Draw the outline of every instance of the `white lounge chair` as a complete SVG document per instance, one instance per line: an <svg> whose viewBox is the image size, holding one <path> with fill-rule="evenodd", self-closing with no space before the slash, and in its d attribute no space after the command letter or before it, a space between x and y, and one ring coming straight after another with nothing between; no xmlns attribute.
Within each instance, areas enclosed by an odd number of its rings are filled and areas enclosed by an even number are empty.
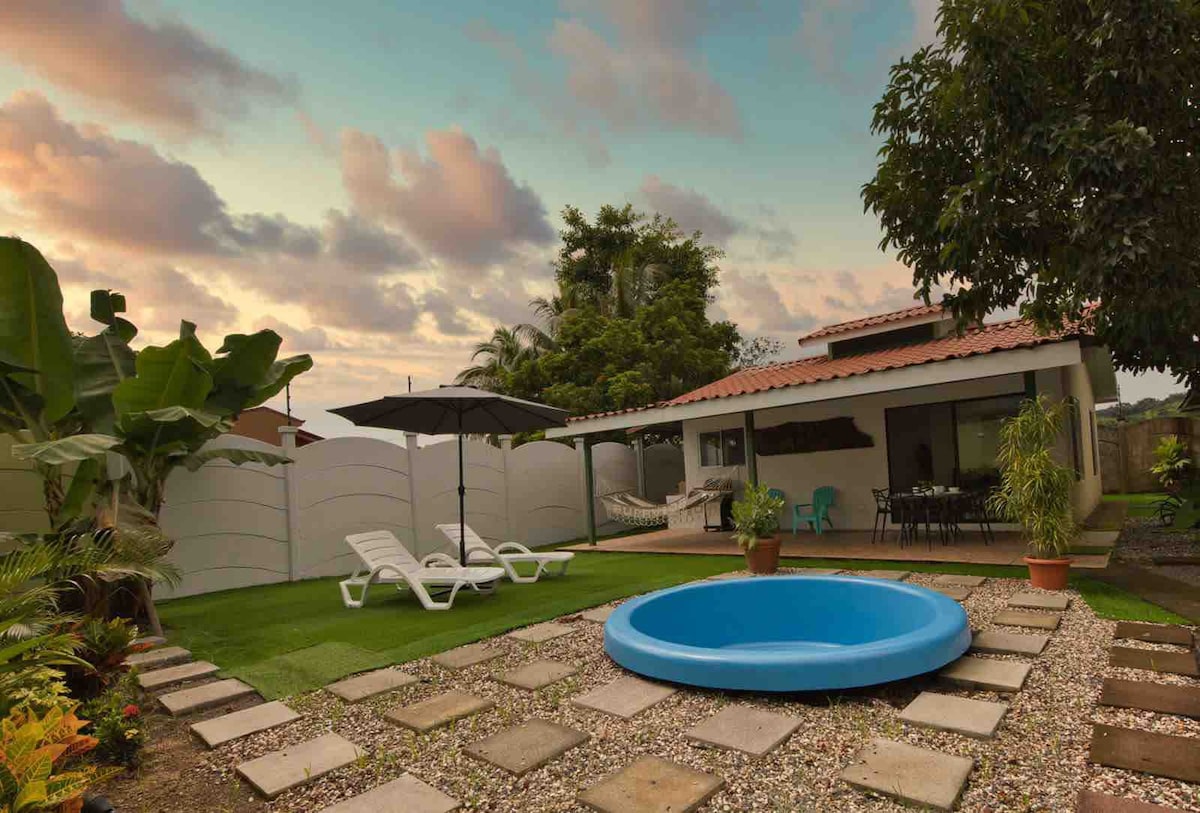
<svg viewBox="0 0 1200 813"><path fill-rule="evenodd" d="M490 593L506 572L500 567L461 567L457 561L442 553L433 553L419 561L400 542L390 531L382 530L346 536L346 541L359 557L360 564L349 578L338 583L346 608L362 608L371 583L395 584L398 589L408 588L427 610L445 610L450 608L458 591L465 586L479 593ZM435 601L428 592L428 587L439 588L442 593L449 591L448 597L441 601ZM357 600L351 596L350 587L361 587L361 592Z"/></svg>
<svg viewBox="0 0 1200 813"><path fill-rule="evenodd" d="M574 553L567 551L555 551L535 552L521 544L513 542L505 542L493 547L468 526L464 526L468 564L479 562L494 562L502 567L510 580L515 583L535 583L545 571L553 575L564 575ZM457 552L460 547L460 527L458 523L436 524L437 529L446 536ZM520 563L536 564L536 570L532 575L520 576L515 566ZM558 565L552 572L547 569L552 565Z"/></svg>

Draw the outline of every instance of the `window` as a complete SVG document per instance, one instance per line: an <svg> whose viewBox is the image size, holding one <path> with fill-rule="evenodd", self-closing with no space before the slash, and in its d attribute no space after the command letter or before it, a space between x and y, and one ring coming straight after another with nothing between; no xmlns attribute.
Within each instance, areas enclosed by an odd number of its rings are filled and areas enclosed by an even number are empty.
<svg viewBox="0 0 1200 813"><path fill-rule="evenodd" d="M702 467L709 467L741 465L745 463L745 446L744 429L734 429L703 433L699 434L700 454L700 463Z"/></svg>

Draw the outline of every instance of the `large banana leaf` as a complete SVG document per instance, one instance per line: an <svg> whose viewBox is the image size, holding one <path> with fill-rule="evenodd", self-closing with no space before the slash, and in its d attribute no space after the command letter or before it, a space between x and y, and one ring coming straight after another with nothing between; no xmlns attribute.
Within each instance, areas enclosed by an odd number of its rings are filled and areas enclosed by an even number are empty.
<svg viewBox="0 0 1200 813"><path fill-rule="evenodd" d="M259 451L235 448L225 448L221 449L205 449L188 456L182 461L189 471L196 471L205 464L214 460L225 460L237 465L249 463L257 463L271 466L289 463L293 461L285 456Z"/></svg>
<svg viewBox="0 0 1200 813"><path fill-rule="evenodd" d="M19 371L23 369L0 361L0 431L14 435L27 430L38 440L45 437L36 417L43 414L44 402L40 395L23 385L14 376L5 374L10 371Z"/></svg>
<svg viewBox="0 0 1200 813"><path fill-rule="evenodd" d="M35 371L10 373L18 382L39 395L43 404L43 418L46 423L53 423L66 415L74 406L72 342L62 311L62 295L55 273L38 250L19 238L0 238L0 360Z"/></svg>
<svg viewBox="0 0 1200 813"><path fill-rule="evenodd" d="M14 458L32 460L47 465L60 465L99 457L122 443L121 439L113 436L101 434L78 434L59 439L29 444L13 444L10 451Z"/></svg>
<svg viewBox="0 0 1200 813"><path fill-rule="evenodd" d="M134 324L116 315L126 310L125 299L122 295L104 290L94 290L91 295L91 317L107 327L98 335L81 339L75 346L75 395L77 408L96 432L112 433L115 422L115 412L112 396L115 389L121 382L136 374L135 354L128 343L138 334Z"/></svg>
<svg viewBox="0 0 1200 813"><path fill-rule="evenodd" d="M144 450L153 449L165 454L172 452L167 447L173 444L181 444L173 448L186 450L197 449L209 439L230 428L229 421L222 416L199 409L191 409L180 406L171 406L160 409L122 415L117 424L119 434L123 437L127 446Z"/></svg>
<svg viewBox="0 0 1200 813"><path fill-rule="evenodd" d="M131 414L148 412L176 406L192 410L201 410L212 387L212 377L199 360L209 355L193 334L187 334L163 347L154 346L146 347L137 354L135 377L123 379L113 391L112 398L118 419Z"/></svg>
<svg viewBox="0 0 1200 813"><path fill-rule="evenodd" d="M267 375L277 355L282 339L272 330L263 330L253 334L232 334L227 336L210 368L213 376L213 387L206 405L207 409L225 414L235 414L241 411L254 394L256 389Z"/></svg>
<svg viewBox="0 0 1200 813"><path fill-rule="evenodd" d="M255 391L251 399L243 407L250 408L262 404L282 391L295 377L312 368L314 360L307 354L302 354L280 360L272 364L266 375Z"/></svg>

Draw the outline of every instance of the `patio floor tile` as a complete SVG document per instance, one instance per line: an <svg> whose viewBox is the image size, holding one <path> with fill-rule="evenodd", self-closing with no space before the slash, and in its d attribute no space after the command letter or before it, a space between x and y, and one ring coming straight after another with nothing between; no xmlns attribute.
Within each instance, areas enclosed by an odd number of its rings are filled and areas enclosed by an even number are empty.
<svg viewBox="0 0 1200 813"><path fill-rule="evenodd" d="M938 752L884 739L875 739L841 774L842 780L854 786L917 805L942 810L953 809L966 783L973 766L972 759Z"/></svg>
<svg viewBox="0 0 1200 813"><path fill-rule="evenodd" d="M256 692L252 687L236 679L226 679L194 687L183 689L159 696L159 701L172 717L207 709L252 695Z"/></svg>
<svg viewBox="0 0 1200 813"><path fill-rule="evenodd" d="M395 723L422 733L429 731L474 714L489 710L497 705L492 700L457 691L449 691L410 705L393 709L385 713L385 718Z"/></svg>
<svg viewBox="0 0 1200 813"><path fill-rule="evenodd" d="M519 726L506 730L477 742L465 748L465 753L518 776L540 767L589 739L589 734L549 721L535 718Z"/></svg>
<svg viewBox="0 0 1200 813"><path fill-rule="evenodd" d="M151 690L174 684L209 676L219 671L219 667L207 661L187 663L138 674L137 679L139 686L144 689Z"/></svg>
<svg viewBox="0 0 1200 813"><path fill-rule="evenodd" d="M1018 610L1005 610L996 615L993 620L995 624L1052 630L1056 630L1060 624L1062 616L1058 613L1048 613L1030 612Z"/></svg>
<svg viewBox="0 0 1200 813"><path fill-rule="evenodd" d="M691 740L729 750L734 750L758 757L765 755L786 740L802 724L800 719L744 704L732 704L686 732L685 736Z"/></svg>
<svg viewBox="0 0 1200 813"><path fill-rule="evenodd" d="M144 670L161 668L191 661L192 655L189 650L176 646L159 648L133 654L126 657L124 663L129 666Z"/></svg>
<svg viewBox="0 0 1200 813"><path fill-rule="evenodd" d="M410 774L405 774L399 778L376 788L323 809L320 813L449 813L462 807L459 802Z"/></svg>
<svg viewBox="0 0 1200 813"><path fill-rule="evenodd" d="M1189 782L1200 782L1200 739L1148 732L1103 725L1095 725L1088 759L1098 764L1156 775Z"/></svg>
<svg viewBox="0 0 1200 813"><path fill-rule="evenodd" d="M925 691L919 695L899 715L900 719L911 724L957 733L980 739L988 739L993 737L1008 708L1008 704L977 700Z"/></svg>
<svg viewBox="0 0 1200 813"><path fill-rule="evenodd" d="M285 791L314 780L355 761L362 752L357 746L340 736L332 733L270 753L237 766L237 771L265 798L272 799Z"/></svg>
<svg viewBox="0 0 1200 813"><path fill-rule="evenodd" d="M477 643L456 648L439 654L432 657L432 662L446 669L455 671L486 662L496 658L504 653L501 649L488 647Z"/></svg>
<svg viewBox="0 0 1200 813"><path fill-rule="evenodd" d="M346 702L355 703L417 682L418 678L394 668L384 668L361 674L327 685L325 689Z"/></svg>
<svg viewBox="0 0 1200 813"><path fill-rule="evenodd" d="M1177 808L1146 803L1135 799L1117 797L1091 791L1085 790L1080 792L1075 813L1184 813Z"/></svg>
<svg viewBox="0 0 1200 813"><path fill-rule="evenodd" d="M1032 668L1030 664L1016 662L964 656L943 669L939 674L942 679L957 685L999 692L1015 692L1020 690Z"/></svg>
<svg viewBox="0 0 1200 813"><path fill-rule="evenodd" d="M1141 641L1186 646L1191 647L1194 643L1194 636L1191 630L1185 627L1173 625L1160 625L1123 621L1117 623L1114 638L1132 639Z"/></svg>
<svg viewBox="0 0 1200 813"><path fill-rule="evenodd" d="M1028 634L1012 633L999 630L988 630L974 633L971 647L973 651L998 654L1012 654L1036 656L1041 654L1050 639L1050 635L1040 634Z"/></svg>
<svg viewBox="0 0 1200 813"><path fill-rule="evenodd" d="M553 622L544 622L510 632L508 637L527 643L542 643L568 634L574 631L574 626Z"/></svg>
<svg viewBox="0 0 1200 813"><path fill-rule="evenodd" d="M495 676L499 682L515 687L532 691L545 687L576 673L578 669L573 665L551 660L537 660L516 668L501 673Z"/></svg>
<svg viewBox="0 0 1200 813"><path fill-rule="evenodd" d="M1113 679L1109 678L1104 681L1099 703L1103 705L1144 710L1177 715L1200 719L1200 688L1189 686L1180 686L1150 682Z"/></svg>
<svg viewBox="0 0 1200 813"><path fill-rule="evenodd" d="M1057 594L1026 592L1021 592L1012 596L1008 602L1008 607L1050 610L1066 610L1070 602L1070 596L1063 594Z"/></svg>
<svg viewBox="0 0 1200 813"><path fill-rule="evenodd" d="M274 728L300 718L301 715L279 701L272 701L191 725L191 731L203 741L210 749L227 742L255 733Z"/></svg>
<svg viewBox="0 0 1200 813"><path fill-rule="evenodd" d="M1154 672L1175 674L1200 678L1200 671L1195 654L1191 652L1173 652L1117 646L1112 646L1110 650L1109 666L1149 670Z"/></svg>
<svg viewBox="0 0 1200 813"><path fill-rule="evenodd" d="M898 581L903 581L911 575L911 571L879 569L877 570L868 570L846 571L847 575L866 577Z"/></svg>
<svg viewBox="0 0 1200 813"><path fill-rule="evenodd" d="M972 588L957 586L943 586L933 585L930 589L944 594L957 601L965 601L973 592Z"/></svg>
<svg viewBox="0 0 1200 813"><path fill-rule="evenodd" d="M698 809L724 785L724 779L653 756L644 756L585 790L577 797L581 803L601 813L690 813Z"/></svg>
<svg viewBox="0 0 1200 813"><path fill-rule="evenodd" d="M986 581L986 577L954 574L946 574L937 576L932 583L939 586L950 586L977 587L983 585Z"/></svg>
<svg viewBox="0 0 1200 813"><path fill-rule="evenodd" d="M601 623L606 622L609 616L615 611L616 607L612 606L606 606L602 607L598 607L587 610L581 613L581 617L586 620Z"/></svg>
<svg viewBox="0 0 1200 813"><path fill-rule="evenodd" d="M675 694L677 690L673 687L648 681L634 676L626 676L571 699L574 705L592 709L626 719L630 718Z"/></svg>

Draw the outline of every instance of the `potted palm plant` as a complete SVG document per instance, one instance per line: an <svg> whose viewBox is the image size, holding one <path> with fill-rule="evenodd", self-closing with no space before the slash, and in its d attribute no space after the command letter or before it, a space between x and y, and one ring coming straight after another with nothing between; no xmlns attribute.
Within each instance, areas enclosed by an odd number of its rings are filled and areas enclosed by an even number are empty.
<svg viewBox="0 0 1200 813"><path fill-rule="evenodd" d="M1076 534L1071 501L1071 486L1074 480L1074 471L1055 460L1054 449L1070 406L1066 401L1054 402L1040 394L1036 399L1024 401L1018 415L1005 421L1001 429L998 457L1002 481L990 498L990 508L1000 517L1020 525L1026 537L1030 554L1023 559L1029 568L1031 584L1035 587L1059 591L1067 586L1070 561L1065 554Z"/></svg>
<svg viewBox="0 0 1200 813"><path fill-rule="evenodd" d="M778 534L779 522L779 512L783 509L784 499L770 495L770 489L763 485L747 485L742 499L733 503L731 512L735 531L734 538L744 553L749 571L756 574L771 574L777 571L780 551L780 542Z"/></svg>

